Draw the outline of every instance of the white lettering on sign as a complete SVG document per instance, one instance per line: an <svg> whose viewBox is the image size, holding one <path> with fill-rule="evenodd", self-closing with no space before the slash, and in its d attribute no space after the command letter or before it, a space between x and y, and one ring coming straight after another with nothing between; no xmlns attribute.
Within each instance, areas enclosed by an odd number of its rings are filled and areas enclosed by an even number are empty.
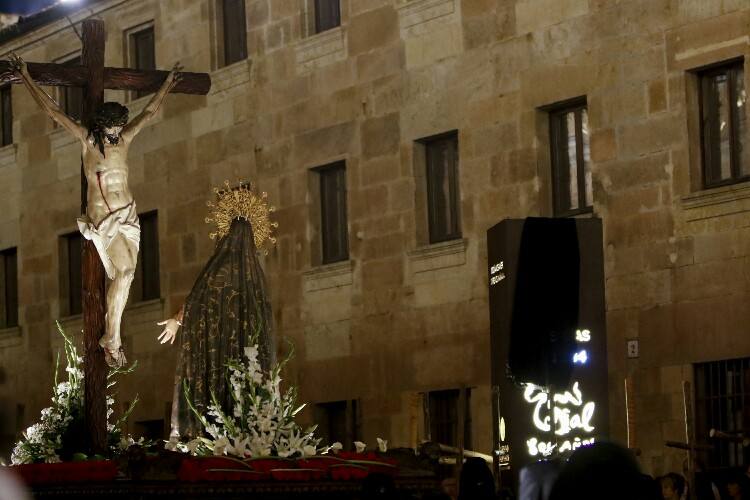
<svg viewBox="0 0 750 500"><path fill-rule="evenodd" d="M527 440L527 446L529 455L547 457L551 455L558 446L556 443L539 441L535 438L531 438ZM595 441L595 438L583 439L577 437L572 440L566 440L561 443L558 450L560 453L574 450L582 446L592 445Z"/></svg>
<svg viewBox="0 0 750 500"><path fill-rule="evenodd" d="M587 351L584 349L579 352L575 353L574 354L573 359L573 363L584 364L587 362L588 358Z"/></svg>
<svg viewBox="0 0 750 500"><path fill-rule="evenodd" d="M524 393L524 400L534 405L532 416L532 422L539 431L547 433L553 431L555 435L568 438L559 444L558 452L573 450L580 446L592 443L594 439L570 434L591 433L596 429L592 424L596 406L593 401L585 402L578 382L575 382L570 391L554 394L550 403L549 393L542 388L533 384L527 384ZM530 455L535 456L540 455L546 457L553 453L558 444L547 441L542 441L535 437L531 437L527 441L528 450Z"/></svg>
<svg viewBox="0 0 750 500"><path fill-rule="evenodd" d="M587 329L583 329L585 330L576 330L576 335L575 340L578 342L589 342L591 339L591 334L589 330Z"/></svg>
<svg viewBox="0 0 750 500"><path fill-rule="evenodd" d="M504 279L505 275L503 271L504 267L504 262L500 261L490 267L490 275L491 273L490 282L490 286L496 285Z"/></svg>
<svg viewBox="0 0 750 500"><path fill-rule="evenodd" d="M500 274L498 275L492 276L490 280L490 286L495 285L501 281L505 278L505 275L504 274Z"/></svg>

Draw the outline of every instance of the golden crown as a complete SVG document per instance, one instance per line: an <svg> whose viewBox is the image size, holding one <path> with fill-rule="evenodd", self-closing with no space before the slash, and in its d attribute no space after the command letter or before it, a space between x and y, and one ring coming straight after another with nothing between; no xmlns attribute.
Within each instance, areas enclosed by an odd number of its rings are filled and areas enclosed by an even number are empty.
<svg viewBox="0 0 750 500"><path fill-rule="evenodd" d="M207 205L210 209L209 217L205 219L205 223L215 223L216 231L209 233L210 239L221 238L228 234L233 219L244 219L250 222L253 230L255 245L259 250L267 241L273 244L277 240L272 235L273 229L278 227L278 222L270 222L270 214L276 210L267 203L267 193L263 192L258 196L252 184L240 182L237 187L232 188L229 181L224 181L224 189L213 188L217 198L216 202L208 201Z"/></svg>

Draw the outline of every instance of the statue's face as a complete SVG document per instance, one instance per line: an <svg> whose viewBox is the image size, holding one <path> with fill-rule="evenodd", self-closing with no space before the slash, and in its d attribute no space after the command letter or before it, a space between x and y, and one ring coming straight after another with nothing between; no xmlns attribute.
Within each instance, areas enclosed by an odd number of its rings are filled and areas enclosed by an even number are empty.
<svg viewBox="0 0 750 500"><path fill-rule="evenodd" d="M115 126L111 127L105 127L104 132L105 136L109 142L113 144L117 144L120 133L123 127L121 126Z"/></svg>

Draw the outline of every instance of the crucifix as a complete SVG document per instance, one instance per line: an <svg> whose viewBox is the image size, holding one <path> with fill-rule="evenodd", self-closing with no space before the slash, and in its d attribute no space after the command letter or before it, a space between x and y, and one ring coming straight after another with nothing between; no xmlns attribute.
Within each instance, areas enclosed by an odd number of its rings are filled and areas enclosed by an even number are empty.
<svg viewBox="0 0 750 500"><path fill-rule="evenodd" d="M81 66L75 66L24 62L16 56L10 61L0 61L0 81L24 84L37 102L53 119L79 139L82 145L81 209L84 216L77 221L84 239L82 258L82 291L85 359L85 414L89 452L100 453L106 451L107 441L106 411L107 365L120 367L126 362L120 344L119 325L136 264L140 234L137 215L127 182L127 148L144 123L155 114L169 92L204 95L208 93L211 82L208 74L179 72L179 65L172 72L104 67L105 31L103 21L90 19L83 22ZM64 114L56 103L41 89L39 85L50 86L79 87L84 88L82 124ZM118 90L157 92L140 115L128 123L127 108L117 103L103 103L104 88ZM105 300L105 272L113 280Z"/></svg>

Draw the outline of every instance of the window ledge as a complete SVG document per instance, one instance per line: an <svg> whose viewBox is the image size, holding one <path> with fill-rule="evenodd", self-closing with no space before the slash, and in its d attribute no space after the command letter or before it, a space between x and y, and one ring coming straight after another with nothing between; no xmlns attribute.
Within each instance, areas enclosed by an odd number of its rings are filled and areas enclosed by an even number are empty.
<svg viewBox="0 0 750 500"><path fill-rule="evenodd" d="M304 291L311 292L333 288L344 286L351 286L353 282L353 272L354 262L350 260L319 266L303 273Z"/></svg>
<svg viewBox="0 0 750 500"><path fill-rule="evenodd" d="M459 22L457 0L401 0L401 5L398 6L400 30L403 37L415 36L419 36L434 29L435 26Z"/></svg>
<svg viewBox="0 0 750 500"><path fill-rule="evenodd" d="M17 346L22 343L22 328L18 326L17 326L0 329L0 347L8 347Z"/></svg>
<svg viewBox="0 0 750 500"><path fill-rule="evenodd" d="M0 168L8 166L12 166L16 164L16 155L17 149L15 143L12 143L5 146L0 147Z"/></svg>
<svg viewBox="0 0 750 500"><path fill-rule="evenodd" d="M460 266L466 264L466 252L468 240L464 238L433 244L421 247L408 252L408 256L411 262L411 268L414 274L440 269Z"/></svg>
<svg viewBox="0 0 750 500"><path fill-rule="evenodd" d="M295 56L298 73L304 73L333 62L346 59L347 55L347 40L343 28L340 26L324 31L299 40L295 46Z"/></svg>
<svg viewBox="0 0 750 500"><path fill-rule="evenodd" d="M211 88L208 94L215 94L243 84L250 80L250 76L251 58L244 59L223 67L219 68L211 73Z"/></svg>
<svg viewBox="0 0 750 500"><path fill-rule="evenodd" d="M680 201L686 217L688 221L705 219L750 211L750 180L730 185L707 189L683 196Z"/></svg>

